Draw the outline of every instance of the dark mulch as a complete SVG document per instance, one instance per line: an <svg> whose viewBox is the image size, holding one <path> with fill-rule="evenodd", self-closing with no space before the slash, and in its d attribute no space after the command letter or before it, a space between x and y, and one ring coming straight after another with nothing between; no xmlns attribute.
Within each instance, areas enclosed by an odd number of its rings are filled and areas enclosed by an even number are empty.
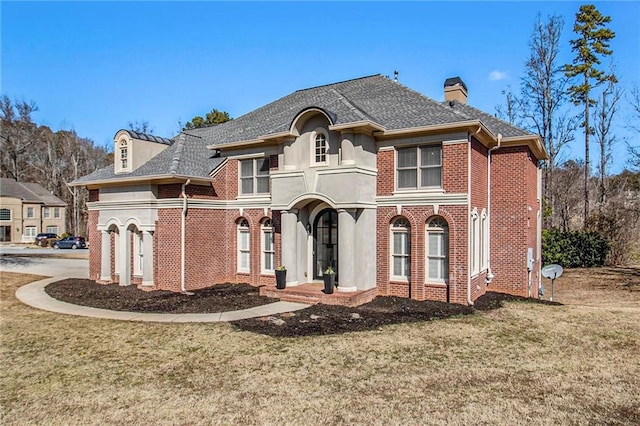
<svg viewBox="0 0 640 426"><path fill-rule="evenodd" d="M514 296L492 292L488 292L476 300L473 307L432 301L419 301L395 297L376 297L372 302L352 308L348 307L318 304L302 310L273 316L231 322L239 329L277 337L291 337L334 334L377 329L385 325L435 320L500 308L507 301L559 305L559 303ZM209 313L242 309L273 303L274 299L259 296L259 289L246 284L222 284L196 291L191 295L162 291L147 292L139 290L134 286L100 285L85 279L69 279L47 285L45 291L52 297L70 303L120 311L167 313Z"/></svg>
<svg viewBox="0 0 640 426"><path fill-rule="evenodd" d="M259 289L246 284L220 284L207 288L193 291L191 295L167 291L146 291L140 290L135 286L120 286L116 284L102 285L87 279L68 279L45 286L45 292L53 298L66 302L80 305L119 311L155 313L212 313L244 309L264 305L275 300L259 296Z"/></svg>

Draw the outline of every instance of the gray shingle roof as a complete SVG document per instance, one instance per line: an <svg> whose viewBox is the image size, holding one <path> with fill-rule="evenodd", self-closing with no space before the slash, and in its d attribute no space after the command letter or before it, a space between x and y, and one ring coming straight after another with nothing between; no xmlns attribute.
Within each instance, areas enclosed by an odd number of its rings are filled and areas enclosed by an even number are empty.
<svg viewBox="0 0 640 426"><path fill-rule="evenodd" d="M168 145L170 145L174 142L170 139L166 138L129 130L124 130L133 138Z"/></svg>
<svg viewBox="0 0 640 426"><path fill-rule="evenodd" d="M59 206L64 207L66 206L65 202L52 194L40 185L35 183L18 182L9 178L2 178L0 181L0 196L10 196L19 198L28 203L37 203L49 206Z"/></svg>
<svg viewBox="0 0 640 426"><path fill-rule="evenodd" d="M531 134L475 108L455 102L438 102L387 78L380 75L366 77L299 90L235 119L216 126L187 130L174 139L174 144L130 174L115 175L112 165L79 179L74 183L83 183L107 179L156 175L175 175L199 177L208 177L211 171L221 163L222 159L212 157L212 152L206 146L258 139L268 135L289 131L293 120L299 113L310 107L317 107L327 112L334 124L345 124L367 120L390 130L457 123L472 120L480 120L493 134L501 133L505 136L525 136Z"/></svg>

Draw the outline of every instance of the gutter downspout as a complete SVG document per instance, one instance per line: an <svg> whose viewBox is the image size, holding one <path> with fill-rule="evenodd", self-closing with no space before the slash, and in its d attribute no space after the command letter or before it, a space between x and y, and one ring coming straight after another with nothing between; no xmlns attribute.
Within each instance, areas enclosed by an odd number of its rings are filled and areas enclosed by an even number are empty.
<svg viewBox="0 0 640 426"><path fill-rule="evenodd" d="M487 274L485 280L487 286L492 282L494 275L492 272L490 264L491 254L491 184L491 174L492 152L500 148L502 140L502 134L498 133L497 138L497 145L493 147L488 150L487 181L487 204L488 202L487 211L487 226L488 230L487 235Z"/></svg>
<svg viewBox="0 0 640 426"><path fill-rule="evenodd" d="M469 306L473 306L473 302L471 292L471 256L473 256L470 238L470 224L471 202L471 165L472 143L472 136L468 135L467 181L467 198L468 196L467 206L468 210L467 215L468 225L467 229L468 233L467 238L468 242L467 247L467 302Z"/></svg>
<svg viewBox="0 0 640 426"><path fill-rule="evenodd" d="M183 199L182 213L181 220L181 292L187 294L186 285L186 270L185 266L186 262L185 260L186 248L186 218L188 207L188 201L185 190L190 183L191 179L187 179L185 183L182 186L181 194Z"/></svg>

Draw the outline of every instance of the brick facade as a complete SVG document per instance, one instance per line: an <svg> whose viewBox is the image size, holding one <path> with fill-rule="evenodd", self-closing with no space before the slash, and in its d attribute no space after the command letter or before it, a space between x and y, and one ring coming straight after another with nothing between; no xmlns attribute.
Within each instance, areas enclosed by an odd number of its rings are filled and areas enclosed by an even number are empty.
<svg viewBox="0 0 640 426"><path fill-rule="evenodd" d="M438 204L383 206L377 207L376 224L377 251L376 260L376 285L378 294L464 304L476 299L488 289L524 296L528 294L528 274L525 267L528 246L537 249L537 162L527 147L502 148L492 153L491 202L489 206L488 148L471 136L470 143L444 144L442 152L443 189L445 194L468 194L468 204ZM280 212L267 209L205 208L197 204L189 205L186 219L185 285L189 291L225 282L275 286L275 276L271 273L262 273L262 222L267 219L273 220L276 267L281 261ZM154 255L154 289L181 291L181 246L182 208L158 208L158 217L153 235ZM429 282L426 272L426 243L427 221L436 216L443 218L448 226L449 250L448 254L449 278L447 283ZM487 288L487 270L480 267L480 273L470 276L469 237L471 212L488 213L491 208L490 235L490 265L495 277ZM211 186L187 185L186 190L188 200L236 200L238 193L238 161L232 159L213 177ZM410 277L408 281L390 280L390 226L400 215L410 222ZM377 152L377 170L376 191L378 196L393 196L395 184L395 151L388 149ZM90 278L100 278L101 258L101 232L97 230L99 212L95 210L89 212ZM237 225L243 219L248 220L250 236L250 272L242 273L237 271ZM157 194L159 200L181 200L182 183L158 185ZM531 275L532 295L536 296L539 266L537 262ZM273 172L278 168L277 156L270 156L270 167ZM91 190L89 198L99 202L99 191ZM118 280L112 258L112 282ZM116 250L112 234L112 254ZM132 284L140 284L141 279L133 279Z"/></svg>

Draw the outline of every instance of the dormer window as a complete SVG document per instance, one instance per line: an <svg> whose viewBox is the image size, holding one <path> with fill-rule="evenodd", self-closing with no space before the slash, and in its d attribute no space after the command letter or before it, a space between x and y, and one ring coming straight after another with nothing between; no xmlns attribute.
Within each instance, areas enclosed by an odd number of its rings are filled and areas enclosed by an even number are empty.
<svg viewBox="0 0 640 426"><path fill-rule="evenodd" d="M119 144L120 161L120 165L121 169L125 170L128 169L128 144L126 140L121 140Z"/></svg>
<svg viewBox="0 0 640 426"><path fill-rule="evenodd" d="M328 158L327 158L329 147L329 141L327 132L322 128L317 128L312 134L312 165L323 165L328 164Z"/></svg>

